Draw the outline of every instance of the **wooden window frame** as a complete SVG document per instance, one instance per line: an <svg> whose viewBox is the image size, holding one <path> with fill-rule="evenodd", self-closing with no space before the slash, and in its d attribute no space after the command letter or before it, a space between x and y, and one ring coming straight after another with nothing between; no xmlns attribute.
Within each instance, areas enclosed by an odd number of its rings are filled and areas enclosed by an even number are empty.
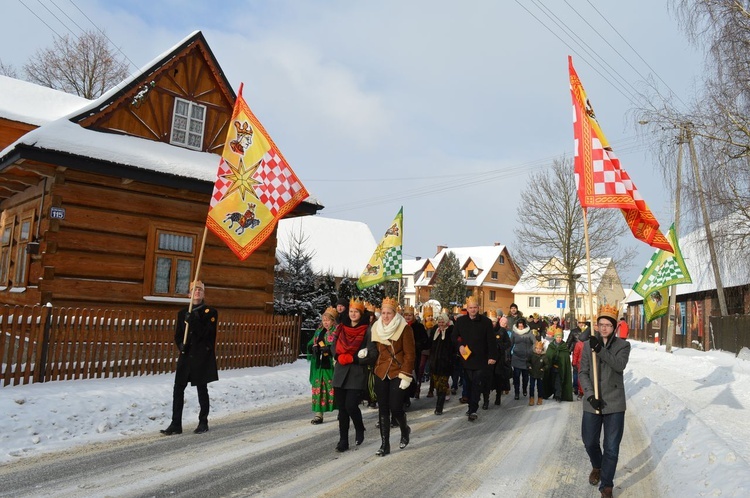
<svg viewBox="0 0 750 498"><path fill-rule="evenodd" d="M491 271L491 280L498 280L499 276L498 272L496 271Z"/></svg>
<svg viewBox="0 0 750 498"><path fill-rule="evenodd" d="M503 265L505 264L505 260L504 255L500 255L498 258L498 264Z"/></svg>
<svg viewBox="0 0 750 498"><path fill-rule="evenodd" d="M8 215L0 230L0 287L8 288L7 287L10 281L10 270L13 251L15 238L15 225L16 215ZM7 242L2 240L6 230L10 230Z"/></svg>
<svg viewBox="0 0 750 498"><path fill-rule="evenodd" d="M29 274L30 256L25 249L33 239L35 215L35 209L23 212L20 216L14 230L15 234L14 238L15 242L15 246L12 250L11 254L15 253L15 257L12 262L13 270L12 286L19 289L27 287ZM28 222L28 232L25 239L22 236L23 225Z"/></svg>
<svg viewBox="0 0 750 498"><path fill-rule="evenodd" d="M490 291L489 292L489 299L491 302L495 302L496 300L496 291L492 290Z"/></svg>
<svg viewBox="0 0 750 498"><path fill-rule="evenodd" d="M202 228L172 224L152 224L149 228L144 280L144 295L159 299L180 298L189 298L189 292L180 293L176 292L177 270L177 260L190 260L189 281L193 279L200 249ZM193 241L191 253L163 249L159 249L159 234L172 234L178 236L191 237ZM168 292L157 292L157 265L160 258L169 258L173 261L170 270Z"/></svg>
<svg viewBox="0 0 750 498"><path fill-rule="evenodd" d="M203 144L206 125L207 107L205 106L188 100L175 97L172 115L172 121L170 131L170 144L179 146L194 150L203 150ZM188 110L186 115L178 114L177 111L179 103L183 103L187 105ZM193 108L201 108L203 115L201 120L193 117ZM180 131L185 133L185 141L180 141L175 138L175 131ZM191 122L200 122L200 133L191 130ZM199 136L199 145L195 146L190 144L190 136ZM186 119L186 125L184 128L177 126L177 122L180 117Z"/></svg>

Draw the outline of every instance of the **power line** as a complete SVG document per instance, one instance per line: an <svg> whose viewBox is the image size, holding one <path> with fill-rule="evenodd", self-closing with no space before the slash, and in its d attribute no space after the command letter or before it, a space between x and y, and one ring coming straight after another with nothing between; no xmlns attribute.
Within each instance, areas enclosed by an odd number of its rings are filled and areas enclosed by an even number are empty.
<svg viewBox="0 0 750 498"><path fill-rule="evenodd" d="M98 25L91 20L77 5L73 0L68 0L89 22L107 39L111 46L115 48L119 53L123 55L130 64L133 67L137 70L140 69L118 46L114 44L114 43Z"/></svg>
<svg viewBox="0 0 750 498"><path fill-rule="evenodd" d="M586 44L584 40L578 35L558 16L548 7L544 6L540 0L532 0L538 9L542 10L552 22L556 25L584 51L588 54L595 60L599 60L601 64L607 67L614 74L620 78L615 81L634 99L638 101L638 90L622 75L603 57L598 54ZM626 85L632 89L635 93L626 88Z"/></svg>
<svg viewBox="0 0 750 498"><path fill-rule="evenodd" d="M616 90L635 106L638 104L632 100L632 98L625 94L622 89L613 84L596 66L588 62L585 56L583 56L564 40L540 19L535 15L518 0L515 0L515 2L559 40L567 47L578 57L585 62L598 74Z"/></svg>
<svg viewBox="0 0 750 498"><path fill-rule="evenodd" d="M73 35L76 40L80 39L79 38L75 32L71 29L70 29L66 23L65 23L54 13L45 5L40 1L42 0L37 0L38 3L67 30Z"/></svg>
<svg viewBox="0 0 750 498"><path fill-rule="evenodd" d="M628 46L636 55L649 69L669 90L671 94L676 96L679 101L684 105L686 105L684 101L680 98L678 94L672 90L672 89L640 54L624 37L595 6L590 0L586 0L589 4L610 27ZM625 60L623 56L618 51L618 54Z"/></svg>
<svg viewBox="0 0 750 498"><path fill-rule="evenodd" d="M21 0L18 0L25 8L31 12L31 14L38 18L42 23L50 29L58 38L62 38L62 36L53 28L45 21L33 10Z"/></svg>

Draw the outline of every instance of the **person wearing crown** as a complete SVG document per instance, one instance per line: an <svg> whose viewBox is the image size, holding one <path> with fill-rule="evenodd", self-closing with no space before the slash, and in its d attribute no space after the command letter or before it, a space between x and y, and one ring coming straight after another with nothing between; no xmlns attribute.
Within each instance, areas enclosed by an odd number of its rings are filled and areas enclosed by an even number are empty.
<svg viewBox="0 0 750 498"><path fill-rule="evenodd" d="M495 341L495 335L491 320L487 317L479 313L479 305L477 299L472 296L467 298L466 305L467 314L460 317L455 321L453 339L454 345L458 350L464 371L464 380L467 384L469 389L469 395L467 416L471 423L478 418L479 399L483 390L482 382L487 366L496 364L498 352Z"/></svg>
<svg viewBox="0 0 750 498"><path fill-rule="evenodd" d="M599 331L584 342L580 363L579 380L587 402L583 402L582 439L593 469L589 476L589 484L598 485L602 497L611 497L614 485L613 481L618 460L620 443L622 439L625 421L626 399L623 374L628 362L631 348L628 341L618 338L614 332L617 325L618 310L617 306L605 305L600 308L596 324ZM595 382L598 383L598 397L594 389ZM593 364L597 367L596 371L592 368ZM603 438L603 446L599 444Z"/></svg>
<svg viewBox="0 0 750 498"><path fill-rule="evenodd" d="M399 448L404 449L409 443L411 430L407 423L404 403L408 396L408 389L414 380L412 375L415 367L416 352L413 330L404 317L398 314L398 303L395 299L386 297L382 302L380 319L373 324L370 329L367 349L359 352L360 359L370 359L375 362L373 370L375 375L375 389L378 401L379 415L379 426L381 438L381 446L376 453L377 457L390 454L390 420L391 416L397 421L401 434Z"/></svg>
<svg viewBox="0 0 750 498"><path fill-rule="evenodd" d="M364 440L365 428L359 404L363 394L367 387L367 360L358 357L358 352L366 346L366 334L369 324L369 316L362 301L358 299L351 299L349 303L348 320L343 320L338 327L332 342L332 348L336 362L334 367L333 382L336 406L338 407L339 441L335 448L339 453L349 450L349 440L348 435L351 421L355 428L355 445L361 445Z"/></svg>
<svg viewBox="0 0 750 498"><path fill-rule="evenodd" d="M315 425L323 423L324 413L335 410L333 382L333 353L331 347L336 328L336 321L338 317L338 313L334 307L328 307L321 316L321 325L314 333L307 346L307 358L310 363L310 375L309 379L312 387L312 411L316 414L310 422Z"/></svg>

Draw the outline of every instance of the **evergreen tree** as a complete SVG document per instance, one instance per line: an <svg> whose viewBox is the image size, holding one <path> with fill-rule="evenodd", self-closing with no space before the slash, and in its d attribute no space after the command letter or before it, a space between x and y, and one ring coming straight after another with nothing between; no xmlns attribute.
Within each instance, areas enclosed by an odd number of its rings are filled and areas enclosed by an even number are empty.
<svg viewBox="0 0 750 498"><path fill-rule="evenodd" d="M361 291L356 287L355 283L348 277L344 277L339 284L338 295L339 298L343 298L349 300L354 297L355 298L359 298L361 295Z"/></svg>
<svg viewBox="0 0 750 498"><path fill-rule="evenodd" d="M276 269L274 279L275 286L274 299L274 313L281 315L301 315L303 328L318 328L320 315L330 303L330 298L323 288L318 285L318 279L312 268L311 261L313 256L305 247L306 238L300 236L292 236L291 246L288 251L280 251L280 258L281 262Z"/></svg>
<svg viewBox="0 0 750 498"><path fill-rule="evenodd" d="M436 281L431 292L431 298L439 301L442 307L447 310L451 310L455 306L462 306L466 297L466 287L464 278L461 272L460 265L457 256L451 251L445 255L437 270Z"/></svg>
<svg viewBox="0 0 750 498"><path fill-rule="evenodd" d="M380 307L385 296L385 290L383 284L376 284L376 285L366 288L361 291L363 300L376 306L376 307Z"/></svg>
<svg viewBox="0 0 750 498"><path fill-rule="evenodd" d="M328 298L328 306L332 306L336 303L337 299L337 294L335 278L331 273L325 275L319 279L319 286L321 293L326 295Z"/></svg>

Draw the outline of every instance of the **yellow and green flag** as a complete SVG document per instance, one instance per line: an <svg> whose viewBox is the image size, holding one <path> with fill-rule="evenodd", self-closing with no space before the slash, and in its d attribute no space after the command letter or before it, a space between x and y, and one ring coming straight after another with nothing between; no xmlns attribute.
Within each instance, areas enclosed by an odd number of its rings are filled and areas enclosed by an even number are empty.
<svg viewBox="0 0 750 498"><path fill-rule="evenodd" d="M403 217L403 207L402 207L385 233L356 284L360 290L387 281L401 278L402 274Z"/></svg>
<svg viewBox="0 0 750 498"><path fill-rule="evenodd" d="M668 287L683 283L691 283L692 280L680 250L673 225L672 224L667 236L674 253L669 252L661 249L656 251L634 285L632 289L644 299L644 310L646 321L651 321L667 314L668 310Z"/></svg>

